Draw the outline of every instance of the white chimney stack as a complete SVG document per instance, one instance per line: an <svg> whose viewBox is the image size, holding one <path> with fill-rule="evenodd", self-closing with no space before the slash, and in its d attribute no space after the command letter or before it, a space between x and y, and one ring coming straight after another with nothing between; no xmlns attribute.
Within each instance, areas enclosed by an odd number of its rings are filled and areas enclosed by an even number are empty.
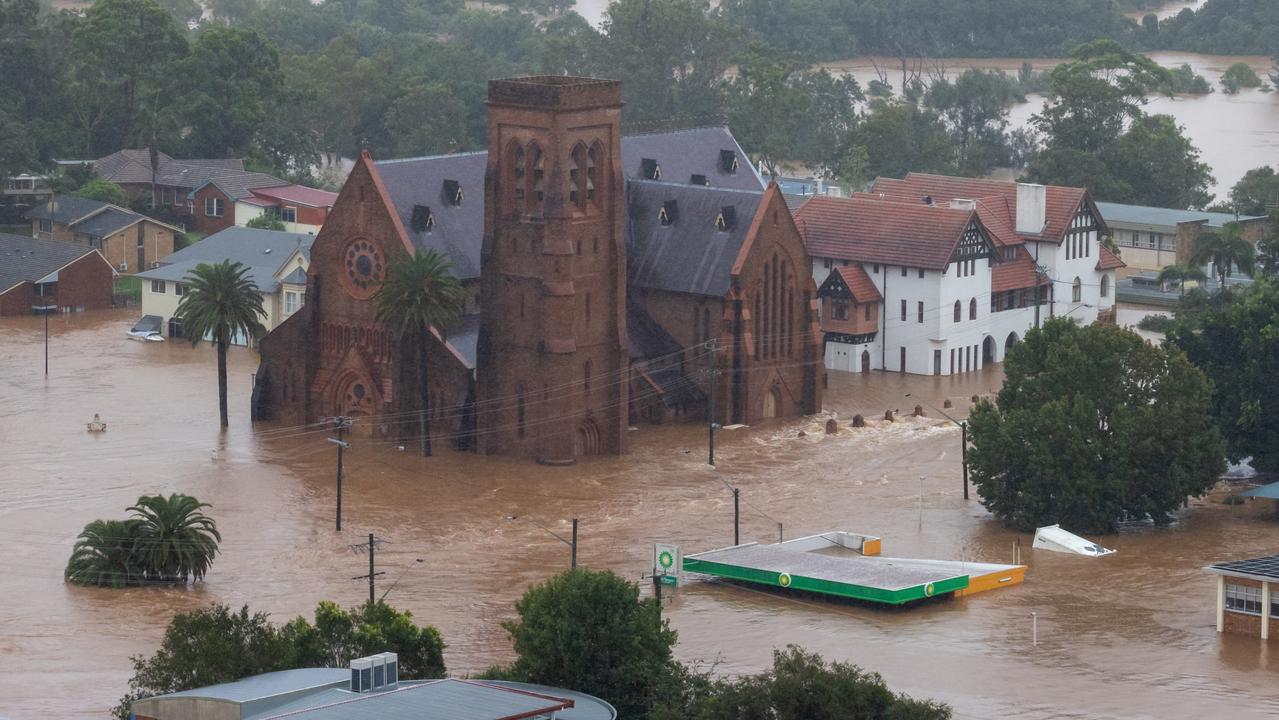
<svg viewBox="0 0 1279 720"><path fill-rule="evenodd" d="M976 209L976 201L972 199L955 198L950 201L950 208L955 209L971 211Z"/></svg>
<svg viewBox="0 0 1279 720"><path fill-rule="evenodd" d="M1020 234L1029 234L1036 235L1042 232L1046 223L1046 187L1039 184L1017 183L1016 216L1016 231Z"/></svg>

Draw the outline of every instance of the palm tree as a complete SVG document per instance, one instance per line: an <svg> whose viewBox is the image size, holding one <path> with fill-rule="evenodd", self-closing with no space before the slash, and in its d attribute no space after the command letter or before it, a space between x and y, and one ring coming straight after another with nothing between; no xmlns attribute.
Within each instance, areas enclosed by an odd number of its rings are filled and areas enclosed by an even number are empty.
<svg viewBox="0 0 1279 720"><path fill-rule="evenodd" d="M1187 265L1178 263L1163 268L1159 274L1158 280L1161 285L1166 283L1177 282L1180 287L1180 293L1184 298L1185 292L1185 282L1190 281L1203 282L1207 276L1199 266Z"/></svg>
<svg viewBox="0 0 1279 720"><path fill-rule="evenodd" d="M265 332L259 318L265 316L261 296L255 284L247 275L249 268L240 263L227 260L217 264L200 263L184 277L185 292L175 312L176 317L194 345L207 337L217 348L220 420L222 429L228 427L226 359L227 346L237 334L255 338Z"/></svg>
<svg viewBox="0 0 1279 720"><path fill-rule="evenodd" d="M1234 266L1247 275L1252 275L1255 267L1255 248L1244 238L1242 225L1237 222L1228 222L1218 232L1207 232L1200 234L1195 244L1191 262L1200 266L1211 263L1220 282L1219 290L1224 292L1226 288L1226 280Z"/></svg>
<svg viewBox="0 0 1279 720"><path fill-rule="evenodd" d="M64 572L64 579L77 584L118 588L138 583L143 580L144 574L135 557L135 546L139 536L140 524L137 520L109 521L97 520L87 524L78 537Z"/></svg>
<svg viewBox="0 0 1279 720"><path fill-rule="evenodd" d="M166 498L161 495L140 497L136 504L127 509L135 514L138 525L138 538L135 544L137 559L146 570L149 579L164 582L186 581L189 576L198 581L204 576L217 552L221 537L213 520L200 510L210 505L187 495L173 494Z"/></svg>
<svg viewBox="0 0 1279 720"><path fill-rule="evenodd" d="M417 369L419 429L423 456L431 456L431 449L428 407L428 373L427 362L428 338L433 327L443 338L446 328L462 314L465 302L465 292L459 280L451 274L451 263L441 254L429 249L417 251L412 257L390 264L386 278L375 297L378 320L402 341L410 341L414 343Z"/></svg>

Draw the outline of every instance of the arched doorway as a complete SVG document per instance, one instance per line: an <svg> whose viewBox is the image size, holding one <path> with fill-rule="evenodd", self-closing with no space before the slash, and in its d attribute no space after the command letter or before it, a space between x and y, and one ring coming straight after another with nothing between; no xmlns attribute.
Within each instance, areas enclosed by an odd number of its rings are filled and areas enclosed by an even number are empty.
<svg viewBox="0 0 1279 720"><path fill-rule="evenodd" d="M352 418L351 429L353 434L364 436L372 435L374 429L372 419L376 412L377 404L376 389L371 379L356 371L347 371L334 386L331 405L334 416L346 416Z"/></svg>
<svg viewBox="0 0 1279 720"><path fill-rule="evenodd" d="M1011 348L1019 342L1019 337L1016 332L1010 332L1006 340L1004 351L1004 356L1006 358Z"/></svg>
<svg viewBox="0 0 1279 720"><path fill-rule="evenodd" d="M861 356L861 373L869 373L871 370L871 357L868 351L864 350Z"/></svg>
<svg viewBox="0 0 1279 720"><path fill-rule="evenodd" d="M591 418L587 418L580 423L575 432L574 449L575 457L590 455L596 455L600 453L600 437L598 428Z"/></svg>
<svg viewBox="0 0 1279 720"><path fill-rule="evenodd" d="M765 394L762 419L773 419L778 417L778 411L781 403L780 392L778 388L774 387Z"/></svg>
<svg viewBox="0 0 1279 720"><path fill-rule="evenodd" d="M982 348L983 364L991 363L995 361L996 347L994 339L990 336L986 336L983 341Z"/></svg>

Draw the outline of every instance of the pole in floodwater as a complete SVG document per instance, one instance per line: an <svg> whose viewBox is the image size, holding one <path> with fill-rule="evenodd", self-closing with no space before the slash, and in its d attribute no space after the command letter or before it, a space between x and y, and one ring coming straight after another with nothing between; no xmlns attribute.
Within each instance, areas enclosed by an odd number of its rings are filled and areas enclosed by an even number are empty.
<svg viewBox="0 0 1279 720"><path fill-rule="evenodd" d="M1031 611L1032 621L1032 642L1034 647L1037 647L1037 612Z"/></svg>
<svg viewBox="0 0 1279 720"><path fill-rule="evenodd" d="M350 425L350 417L338 416L333 419L337 430L338 438L328 438L328 441L337 445L336 498L336 519L335 526L337 531L341 531L342 505L342 484L344 473L344 459L343 452L350 447L350 443L343 440L344 432Z"/></svg>
<svg viewBox="0 0 1279 720"><path fill-rule="evenodd" d="M960 423L961 433L961 457L963 477L963 496L965 500L969 500L969 468L967 460L967 449L968 441L966 420Z"/></svg>
<svg viewBox="0 0 1279 720"><path fill-rule="evenodd" d="M349 546L354 551L358 553L367 550L369 557L368 566L369 570L367 575L353 577L352 580L358 580L367 579L369 587L369 604L372 605L376 603L375 587L375 577L386 574L385 572L375 571L375 549L378 542L375 537L371 532L368 536L368 542Z"/></svg>
<svg viewBox="0 0 1279 720"><path fill-rule="evenodd" d="M740 545L740 511L739 507L740 493L740 488L733 487L732 491L734 508L734 546Z"/></svg>
<svg viewBox="0 0 1279 720"><path fill-rule="evenodd" d="M716 390L718 372L716 368L716 357L717 347L716 342L713 338L710 342L710 350L708 362L708 382L709 390L708 413L708 462L711 466L715 466L715 440L716 418Z"/></svg>

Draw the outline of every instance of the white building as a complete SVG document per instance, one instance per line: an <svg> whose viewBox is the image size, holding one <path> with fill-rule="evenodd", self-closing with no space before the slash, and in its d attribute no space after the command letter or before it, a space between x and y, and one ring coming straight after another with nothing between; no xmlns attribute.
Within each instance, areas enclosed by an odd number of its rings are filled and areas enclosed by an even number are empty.
<svg viewBox="0 0 1279 720"><path fill-rule="evenodd" d="M1085 189L913 174L902 180L878 179L870 193L859 193L848 199L813 197L795 213L813 261L813 277L818 284L827 369L857 372L878 369L922 374L947 375L979 369L989 362L1001 362L1009 346L1019 341L1039 318L1065 314L1082 322L1114 321L1114 273L1123 263L1098 242L1106 227Z"/></svg>
<svg viewBox="0 0 1279 720"><path fill-rule="evenodd" d="M184 280L192 269L203 263L213 264L228 260L241 263L249 268L248 275L258 287L265 315L260 320L268 332L301 308L305 301L310 250L315 236L308 233L292 233L237 227L232 227L210 236L162 259L158 267L136 275L142 280L142 323L158 329L163 336L170 338L184 337L179 322L173 317L185 291ZM233 342L240 345L252 344L252 339L237 337Z"/></svg>

